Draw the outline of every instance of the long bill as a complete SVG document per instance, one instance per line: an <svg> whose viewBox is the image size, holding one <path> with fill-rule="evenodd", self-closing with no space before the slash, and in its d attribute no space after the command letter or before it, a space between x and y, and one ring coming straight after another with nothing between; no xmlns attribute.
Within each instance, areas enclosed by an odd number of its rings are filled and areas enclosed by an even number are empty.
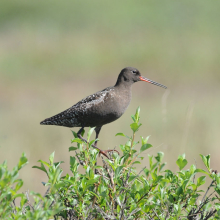
<svg viewBox="0 0 220 220"><path fill-rule="evenodd" d="M152 84L155 85L159 86L163 88L167 89L167 87L163 85L152 80L146 78L142 76L141 76L138 78L142 81L144 81Z"/></svg>

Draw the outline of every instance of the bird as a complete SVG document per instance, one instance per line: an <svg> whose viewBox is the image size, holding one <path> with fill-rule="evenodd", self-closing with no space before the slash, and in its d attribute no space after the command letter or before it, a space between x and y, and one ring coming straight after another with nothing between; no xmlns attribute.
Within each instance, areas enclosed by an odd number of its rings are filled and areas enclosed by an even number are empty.
<svg viewBox="0 0 220 220"><path fill-rule="evenodd" d="M104 89L86 97L71 107L60 113L46 119L40 122L41 125L52 125L68 127L81 127L77 134L78 138L79 138L85 142L87 142L82 136L81 134L85 127L95 127L96 136L96 140L92 146L98 150L102 154L108 158L107 153L114 150L102 150L97 147L97 140L102 126L110 123L120 118L126 110L130 103L132 96L131 88L133 83L141 81L150 83L161 87L165 89L168 88L161 84L151 80L141 75L140 71L133 67L127 67L122 69L118 77L115 85Z"/></svg>

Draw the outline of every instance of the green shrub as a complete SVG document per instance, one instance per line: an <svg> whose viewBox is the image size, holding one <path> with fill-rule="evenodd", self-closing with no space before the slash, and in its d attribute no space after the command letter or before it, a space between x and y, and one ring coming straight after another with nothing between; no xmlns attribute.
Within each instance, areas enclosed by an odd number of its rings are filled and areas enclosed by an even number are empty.
<svg viewBox="0 0 220 220"><path fill-rule="evenodd" d="M8 219L6 220L15 219L30 219L43 220L49 219L50 216L53 216L63 210L63 207L61 203L57 202L54 205L54 200L56 199L56 195L53 195L53 198L43 197L38 193L31 192L32 197L33 195L34 203L32 204L30 203L29 196L28 192L24 193L18 193L18 191L21 187L23 185L23 181L20 179L18 179L18 172L23 166L27 164L27 159L24 153L19 161L18 165L11 171L8 170L7 163L6 161L0 165L0 219ZM20 198L19 205L16 205L15 198Z"/></svg>
<svg viewBox="0 0 220 220"><path fill-rule="evenodd" d="M141 125L139 121L140 108L136 112L132 117L133 122L130 126L132 130L132 137L128 136L122 133L116 134L124 137L128 140L125 144L119 146L123 155L119 155L115 152L109 155L110 159L102 158L102 165L97 165L97 159L99 152L91 146L95 140L89 141L94 128L89 129L87 136L88 144L86 144L73 132L74 138L71 142L75 145L69 148L69 151L75 151L75 156L70 156L70 174L62 175L61 162L54 162L54 152L50 155L48 163L39 159L40 166L34 166L47 174L48 178L48 182L43 184L49 187L44 197L36 193L32 193L35 200L32 206L26 193L17 194L17 190L22 186L22 180L17 179L19 169L28 162L24 154L17 167L14 168L12 172L8 172L6 163L1 164L0 175L1 179L0 186L1 199L0 212L0 219L48 219L50 218L59 219L158 219L162 220L169 219L220 219L220 205L219 201L220 189L220 175L215 171L211 170L210 165L210 155L206 156L200 155L207 169L208 170L197 169L195 165L191 165L190 169L184 170L187 163L185 155L180 155L175 163L179 166L179 171L175 173L170 170L165 170L165 163L162 162L164 154L159 151L156 156L149 156L149 166L143 168L138 172L134 165L143 163L142 153L153 146L148 143L148 138L142 138L139 142L135 141L135 135ZM205 183L207 177L211 182L205 193L199 187ZM16 206L14 200L18 197L22 198L20 204ZM83 167L85 172L79 173L79 166ZM203 174L196 178L197 173Z"/></svg>

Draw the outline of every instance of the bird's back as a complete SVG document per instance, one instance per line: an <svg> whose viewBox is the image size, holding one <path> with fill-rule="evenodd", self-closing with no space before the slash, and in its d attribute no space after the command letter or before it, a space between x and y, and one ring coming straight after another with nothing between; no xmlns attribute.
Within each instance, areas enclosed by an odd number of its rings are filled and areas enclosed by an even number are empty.
<svg viewBox="0 0 220 220"><path fill-rule="evenodd" d="M114 87L108 87L108 88L88 96L66 110L41 122L41 124L48 125L53 125L71 127L90 127L101 126L105 124L109 123L119 118L123 113L125 109L122 109L120 105L123 104L116 88Z"/></svg>

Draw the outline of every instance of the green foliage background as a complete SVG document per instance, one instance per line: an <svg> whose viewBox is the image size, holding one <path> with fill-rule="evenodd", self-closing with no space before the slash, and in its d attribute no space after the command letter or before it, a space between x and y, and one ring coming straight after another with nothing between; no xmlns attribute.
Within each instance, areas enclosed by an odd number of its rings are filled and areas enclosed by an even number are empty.
<svg viewBox="0 0 220 220"><path fill-rule="evenodd" d="M10 0L1 0L0 5L0 103L0 143L1 149L0 162L8 158L10 167L14 167L21 153L25 151L30 163L20 175L25 184L24 188L37 191L45 191L39 180L46 181L46 177L39 171L31 168L39 158L46 160L48 155L55 150L57 161L69 161L68 149L71 133L65 128L39 125L40 121L69 107L86 96L115 83L119 71L126 66L133 66L138 68L144 76L168 86L169 92L165 94L163 89L144 83L138 83L133 86L133 99L130 106L123 117L117 121L104 127L101 133L99 147L104 148L111 148L122 142L121 137L113 138L116 133L122 131L128 134L129 124L128 119L137 106L141 105L143 127L140 132L141 136L151 135L151 142L154 146L150 153L154 154L159 151L165 152L165 161L169 161L168 168L173 168L178 155L185 153L190 164L194 163L194 157L200 163L199 153L204 155L211 154L212 158L212 168L217 169L219 160L218 156L220 124L219 114L220 110L219 98L220 88L220 76L219 71L220 50L219 1L191 0L143 1L66 1L50 0L46 1ZM69 164L61 164L65 172L68 168Z"/></svg>

